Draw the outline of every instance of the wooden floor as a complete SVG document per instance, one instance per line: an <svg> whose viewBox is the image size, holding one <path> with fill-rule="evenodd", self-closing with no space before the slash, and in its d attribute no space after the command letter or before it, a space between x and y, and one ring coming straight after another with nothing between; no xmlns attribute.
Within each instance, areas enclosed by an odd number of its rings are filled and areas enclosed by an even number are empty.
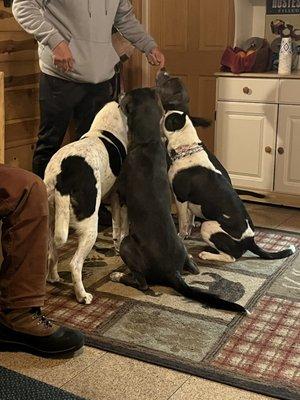
<svg viewBox="0 0 300 400"><path fill-rule="evenodd" d="M0 364L11 369L69 391L91 400L168 400L253 400L268 399L268 397L241 390L225 385L141 362L128 358L86 347L83 354L76 358L68 360L47 360L21 353L16 354L6 353L0 353ZM300 232L300 210L277 207L264 206L250 203L247 207L256 226L267 227ZM79 375L81 384L76 383Z"/></svg>

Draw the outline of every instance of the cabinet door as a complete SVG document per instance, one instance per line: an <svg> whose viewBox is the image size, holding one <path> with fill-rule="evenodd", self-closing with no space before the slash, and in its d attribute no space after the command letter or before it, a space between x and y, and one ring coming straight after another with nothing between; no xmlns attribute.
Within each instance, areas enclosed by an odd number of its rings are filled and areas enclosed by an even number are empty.
<svg viewBox="0 0 300 400"><path fill-rule="evenodd" d="M275 191L277 192L300 195L300 106L280 105L279 109L278 132L276 162L275 177Z"/></svg>
<svg viewBox="0 0 300 400"><path fill-rule="evenodd" d="M250 188L264 190L273 190L273 184L275 156L276 131L278 106L274 104L261 104L247 103L225 102L218 102L217 107L217 118L216 141L215 151L217 156L229 173L234 186L244 188Z"/></svg>

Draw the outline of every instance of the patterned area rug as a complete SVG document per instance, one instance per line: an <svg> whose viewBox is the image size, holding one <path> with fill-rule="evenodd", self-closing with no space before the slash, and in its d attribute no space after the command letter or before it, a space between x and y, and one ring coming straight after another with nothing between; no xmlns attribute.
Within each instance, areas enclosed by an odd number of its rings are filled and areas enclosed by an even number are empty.
<svg viewBox="0 0 300 400"><path fill-rule="evenodd" d="M300 331L300 260L298 253L287 259L271 261L261 260L249 253L236 263L230 264L199 260L197 256L203 245L196 231L186 243L199 266L200 275L185 277L188 282L216 293L225 298L247 306L251 312L251 316L243 316L230 312L219 311L204 307L198 303L184 298L169 288L153 287L154 295L146 295L134 289L109 280L109 274L114 270L124 270L125 266L113 250L110 230L100 233L96 246L98 259L86 262L83 274L85 286L95 296L92 305L80 305L76 301L70 284L71 280L68 264L77 238L72 238L61 252L60 272L66 283L48 286L48 297L45 310L54 320L81 329L86 335L87 344L96 347L234 386L284 399L299 399L300 373L299 367L300 353L299 339ZM258 229L256 241L268 251L280 250L293 243L300 250L300 235L263 229Z"/></svg>

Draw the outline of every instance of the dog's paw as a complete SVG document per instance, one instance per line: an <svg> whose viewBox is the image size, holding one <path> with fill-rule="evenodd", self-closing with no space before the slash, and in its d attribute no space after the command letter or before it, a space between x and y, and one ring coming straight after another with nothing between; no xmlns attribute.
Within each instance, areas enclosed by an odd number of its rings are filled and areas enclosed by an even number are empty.
<svg viewBox="0 0 300 400"><path fill-rule="evenodd" d="M93 299L93 295L89 293L85 292L85 293L77 295L76 294L77 300L78 302L84 304L89 305L87 304L91 304Z"/></svg>
<svg viewBox="0 0 300 400"><path fill-rule="evenodd" d="M49 274L47 278L47 282L50 283L55 283L64 282L64 280L60 277L58 273L52 273L54 274Z"/></svg>
<svg viewBox="0 0 300 400"><path fill-rule="evenodd" d="M205 260L210 260L210 254L208 252L204 251L203 251L198 254L198 255L200 259Z"/></svg>
<svg viewBox="0 0 300 400"><path fill-rule="evenodd" d="M124 275L124 273L118 272L114 272L110 274L110 280L114 282L120 282L121 279Z"/></svg>
<svg viewBox="0 0 300 400"><path fill-rule="evenodd" d="M102 260L103 255L96 250L94 249L92 249L86 258L85 261L97 261Z"/></svg>
<svg viewBox="0 0 300 400"><path fill-rule="evenodd" d="M113 239L115 252L118 256L119 255L121 240L119 239Z"/></svg>
<svg viewBox="0 0 300 400"><path fill-rule="evenodd" d="M184 240L188 238L189 236L190 235L186 232L179 232L178 235L182 240Z"/></svg>

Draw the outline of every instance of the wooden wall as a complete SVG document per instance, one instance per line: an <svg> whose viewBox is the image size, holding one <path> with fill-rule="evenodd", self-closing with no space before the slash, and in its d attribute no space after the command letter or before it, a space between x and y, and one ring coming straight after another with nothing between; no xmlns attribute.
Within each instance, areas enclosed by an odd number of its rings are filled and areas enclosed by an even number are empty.
<svg viewBox="0 0 300 400"><path fill-rule="evenodd" d="M4 71L5 121L5 162L9 164L22 167L30 170L39 119L38 94L38 81L39 71L37 51L37 46L35 41L31 36L24 32L14 19L10 8L4 8L2 1L0 4L0 71Z"/></svg>
<svg viewBox="0 0 300 400"><path fill-rule="evenodd" d="M38 87L39 71L37 49L37 45L34 39L23 30L14 19L10 8L5 8L2 1L0 3L0 71L4 72L5 117L5 163L21 167L30 170L39 122ZM142 81L142 73L141 69L142 59L141 54L136 50L133 56L124 66L124 74L125 86L127 90L134 87L140 86ZM141 19L142 11L142 0L133 0L133 4L135 8L137 17ZM72 125L66 136L65 142L68 142L72 136Z"/></svg>
<svg viewBox="0 0 300 400"><path fill-rule="evenodd" d="M1 71L0 74L0 163L4 163L4 135L5 123L4 104L4 75Z"/></svg>

